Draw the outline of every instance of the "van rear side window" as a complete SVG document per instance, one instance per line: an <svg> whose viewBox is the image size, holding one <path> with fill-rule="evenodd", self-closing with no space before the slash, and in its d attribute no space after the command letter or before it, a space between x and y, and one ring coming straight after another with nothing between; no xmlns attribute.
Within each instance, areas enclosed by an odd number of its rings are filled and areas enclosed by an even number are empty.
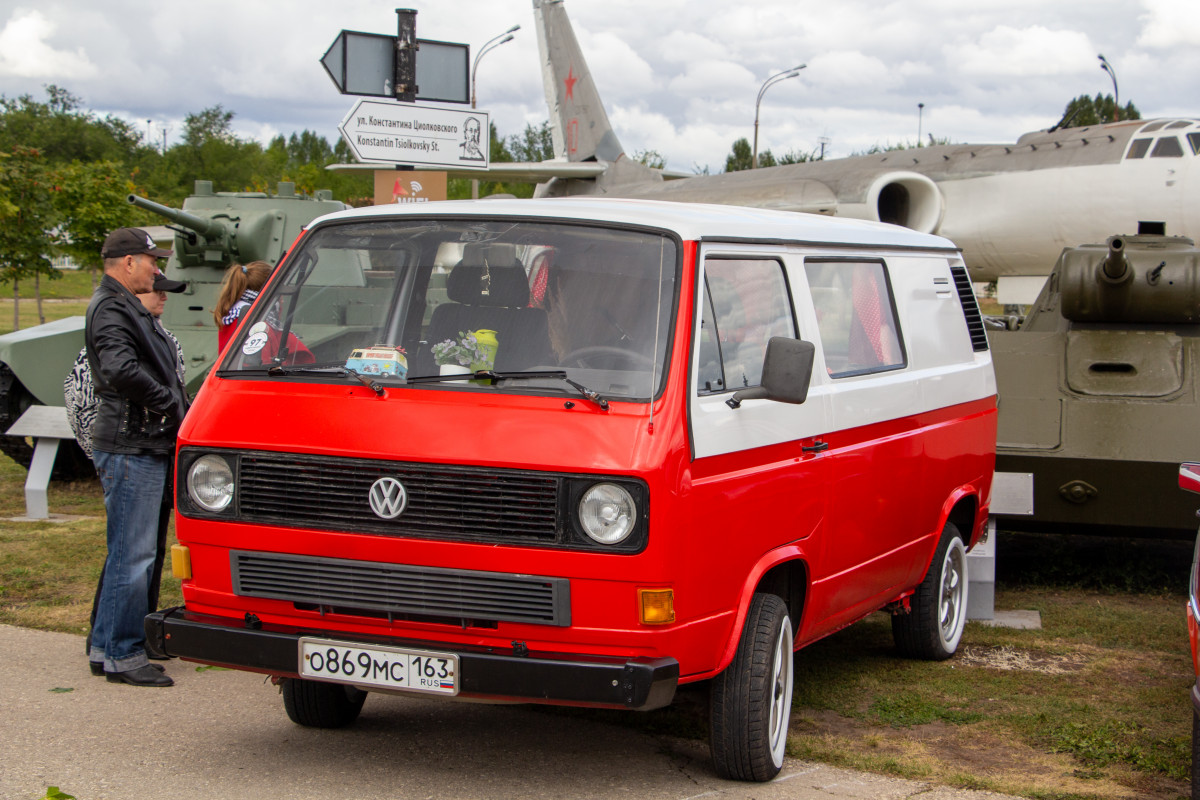
<svg viewBox="0 0 1200 800"><path fill-rule="evenodd" d="M701 331L699 381L700 394L708 394L756 386L760 383L767 341L774 336L793 338L798 336L781 263L774 260L745 260L709 259L705 265L705 288Z"/></svg>
<svg viewBox="0 0 1200 800"><path fill-rule="evenodd" d="M805 267L818 319L822 347L828 371L834 378L899 368L905 365L904 350L895 319L894 304L883 264L878 262L806 261Z"/></svg>

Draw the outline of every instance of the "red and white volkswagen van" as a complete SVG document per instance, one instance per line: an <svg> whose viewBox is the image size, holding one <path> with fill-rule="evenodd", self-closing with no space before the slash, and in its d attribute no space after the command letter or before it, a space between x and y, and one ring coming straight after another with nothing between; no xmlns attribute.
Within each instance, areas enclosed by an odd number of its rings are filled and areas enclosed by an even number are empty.
<svg viewBox="0 0 1200 800"><path fill-rule="evenodd" d="M151 647L183 659L267 673L281 686L287 714L301 725L335 727L354 721L369 691L652 710L670 703L679 684L709 681L713 758L720 775L769 780L783 764L792 691L792 652L879 609L892 610L898 650L936 660L953 654L963 630L967 597L965 554L985 529L994 461L996 393L987 340L960 252L948 240L882 224L737 207L600 199L452 202L352 210L317 219L294 245L204 385L181 430L178 450L176 567L186 604L146 618ZM405 353L407 374L361 373L346 366L357 351L381 346Z"/></svg>

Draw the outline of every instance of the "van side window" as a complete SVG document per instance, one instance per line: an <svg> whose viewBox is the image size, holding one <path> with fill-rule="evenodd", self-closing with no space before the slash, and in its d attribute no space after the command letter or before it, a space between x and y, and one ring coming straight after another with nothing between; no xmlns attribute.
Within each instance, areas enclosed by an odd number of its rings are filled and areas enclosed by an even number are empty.
<svg viewBox="0 0 1200 800"><path fill-rule="evenodd" d="M830 375L836 378L903 367L906 362L895 319L893 300L883 264L879 262L809 261L804 262L817 316L825 362Z"/></svg>
<svg viewBox="0 0 1200 800"><path fill-rule="evenodd" d="M699 347L700 363L698 378L699 392L705 394L756 386L760 383L767 341L773 336L796 337L797 333L782 264L774 260L742 260L710 259L705 262L705 286Z"/></svg>

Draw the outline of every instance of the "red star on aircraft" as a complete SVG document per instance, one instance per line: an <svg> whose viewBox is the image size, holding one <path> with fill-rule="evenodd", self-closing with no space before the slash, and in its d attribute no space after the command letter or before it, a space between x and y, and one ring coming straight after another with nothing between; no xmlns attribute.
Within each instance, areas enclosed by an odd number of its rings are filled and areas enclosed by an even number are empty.
<svg viewBox="0 0 1200 800"><path fill-rule="evenodd" d="M573 65L569 70L568 76L563 80L566 87L566 99L573 99L573 88L578 79L573 76Z"/></svg>

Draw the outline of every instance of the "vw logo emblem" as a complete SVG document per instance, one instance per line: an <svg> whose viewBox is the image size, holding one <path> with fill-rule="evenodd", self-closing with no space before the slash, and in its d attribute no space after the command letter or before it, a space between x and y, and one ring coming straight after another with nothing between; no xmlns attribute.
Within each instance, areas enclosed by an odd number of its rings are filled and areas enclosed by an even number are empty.
<svg viewBox="0 0 1200 800"><path fill-rule="evenodd" d="M369 494L369 503L372 510L377 516L383 519L392 519L398 516L404 511L407 501L407 493L402 483L397 479L390 477L385 477L379 479L372 484Z"/></svg>

